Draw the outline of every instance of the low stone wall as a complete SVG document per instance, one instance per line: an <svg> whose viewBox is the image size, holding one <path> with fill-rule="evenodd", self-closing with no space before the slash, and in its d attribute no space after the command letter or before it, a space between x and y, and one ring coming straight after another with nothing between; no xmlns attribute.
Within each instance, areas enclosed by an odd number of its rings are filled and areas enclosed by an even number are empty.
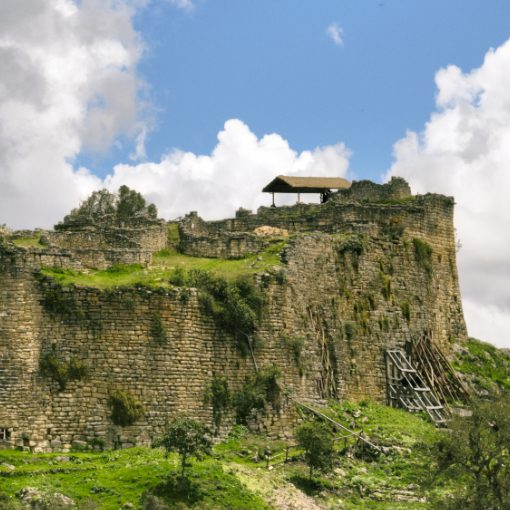
<svg viewBox="0 0 510 510"><path fill-rule="evenodd" d="M248 255L260 252L267 246L267 241L253 234L245 233L227 233L223 235L205 236L188 236L181 233L181 241L178 248L184 253L192 256L231 259L235 259L242 258Z"/></svg>
<svg viewBox="0 0 510 510"><path fill-rule="evenodd" d="M343 202L368 202L375 203L393 201L400 201L412 196L410 186L404 179L393 176L389 182L381 185L368 180L354 181L349 189L340 190L332 195L331 200Z"/></svg>
<svg viewBox="0 0 510 510"><path fill-rule="evenodd" d="M95 250L134 249L155 252L167 247L167 228L166 223L154 226L148 226L144 228L131 229L127 228L108 228L104 227L95 229L93 228L78 230L68 230L47 232L46 235L50 244L68 250L84 250L91 249Z"/></svg>
<svg viewBox="0 0 510 510"><path fill-rule="evenodd" d="M102 270L107 269L114 265L122 265L139 264L147 267L152 262L152 252L148 251L124 249L111 250L79 249L72 251L72 256L78 260L84 267Z"/></svg>

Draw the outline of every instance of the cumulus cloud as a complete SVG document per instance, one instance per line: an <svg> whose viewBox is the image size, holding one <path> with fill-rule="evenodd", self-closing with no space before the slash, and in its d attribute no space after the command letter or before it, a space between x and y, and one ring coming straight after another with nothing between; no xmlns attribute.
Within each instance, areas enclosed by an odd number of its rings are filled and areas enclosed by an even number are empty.
<svg viewBox="0 0 510 510"><path fill-rule="evenodd" d="M469 334L500 345L510 346L510 240L508 236L510 229L510 208L507 203L510 196L510 40L498 48L487 53L481 66L467 73L452 65L438 71L436 75L437 95L436 99L437 111L433 112L422 133L409 132L394 145L394 162L388 174L406 177L416 192L439 192L454 196L456 200L456 224L462 247L458 256L460 279Z"/></svg>
<svg viewBox="0 0 510 510"><path fill-rule="evenodd" d="M339 46L343 46L344 43L343 38L343 29L336 23L332 23L327 27L326 32L327 34L335 44Z"/></svg>
<svg viewBox="0 0 510 510"><path fill-rule="evenodd" d="M124 184L137 189L157 205L161 215L170 219L194 210L207 219L215 219L232 216L238 207L256 209L259 205L270 205L270 197L261 193L262 187L278 174L299 175L346 176L351 152L342 144L317 148L311 151L295 152L279 134L271 134L258 138L241 120L231 119L226 122L223 129L218 135L218 143L210 155L201 155L175 150L166 155L157 163L147 162L136 165L116 165L114 173L105 180L105 185L112 190ZM277 198L278 205L295 201L295 196Z"/></svg>
<svg viewBox="0 0 510 510"><path fill-rule="evenodd" d="M0 221L15 227L32 224L35 217L42 226L53 223L66 211L102 183L85 169L73 169L72 162L82 150L107 150L118 136L126 136L139 139L136 156L142 157L146 126L141 119L138 99L141 83L136 74L136 66L143 52L143 43L131 24L136 9L145 4L144 0L3 0L0 4Z"/></svg>

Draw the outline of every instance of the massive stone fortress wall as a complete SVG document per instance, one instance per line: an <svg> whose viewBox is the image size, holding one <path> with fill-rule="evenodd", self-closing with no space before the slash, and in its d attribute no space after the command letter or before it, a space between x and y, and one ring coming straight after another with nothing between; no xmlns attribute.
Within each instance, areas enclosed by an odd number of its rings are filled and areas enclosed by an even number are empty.
<svg viewBox="0 0 510 510"><path fill-rule="evenodd" d="M281 370L280 386L294 397L319 401L329 398L386 400L384 352L428 333L444 351L466 336L456 270L452 199L436 195L410 197L404 194L395 199L393 194L376 203L340 196L323 205L300 205L282 208L262 208L257 215L242 212L233 220L205 223L195 215L186 217L181 226L183 249L191 254L240 256L266 243L252 231L263 224L287 229L291 233L281 256L283 263L273 272L260 274L255 278L264 295L264 310L257 334L255 357L260 368L275 363ZM104 291L95 288L61 287L36 272L41 265L80 268L68 253L25 249L0 248L0 429L9 433L9 444L40 449L67 449L73 444L106 442L107 447L149 443L178 412L212 423L213 407L202 398L215 375L225 375L233 392L253 371L253 361L239 352L232 338L225 334L201 307L195 290L135 288ZM112 424L108 396L119 389L132 395L144 404L145 414L133 425L122 427ZM40 360L51 353L68 362L74 359L87 368L87 377L67 382L65 389L41 374ZM270 409L255 425L273 434L289 434L296 419L292 402L283 399L280 409ZM154 338L154 322L160 323L165 338ZM244 235L262 244L241 245ZM233 421L233 411L226 413L225 426ZM228 252L236 235L241 241ZM373 194L374 186L363 184Z"/></svg>

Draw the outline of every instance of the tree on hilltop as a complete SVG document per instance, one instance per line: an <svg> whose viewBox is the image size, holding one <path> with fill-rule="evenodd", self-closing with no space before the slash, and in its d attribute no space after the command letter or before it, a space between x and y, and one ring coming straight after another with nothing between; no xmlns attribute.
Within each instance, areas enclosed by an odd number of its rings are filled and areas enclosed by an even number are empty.
<svg viewBox="0 0 510 510"><path fill-rule="evenodd" d="M157 220L157 207L153 204L148 204L140 193L131 189L127 186L123 185L119 189L118 193L112 193L105 189L93 192L79 207L74 209L65 217L63 221L54 227L58 230L63 230L74 227L89 226L122 226L132 224L144 224L153 222Z"/></svg>

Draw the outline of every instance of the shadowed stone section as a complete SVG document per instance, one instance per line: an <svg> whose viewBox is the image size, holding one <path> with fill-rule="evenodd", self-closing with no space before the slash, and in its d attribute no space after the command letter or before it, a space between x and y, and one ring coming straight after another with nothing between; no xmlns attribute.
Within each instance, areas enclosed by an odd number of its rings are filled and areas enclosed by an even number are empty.
<svg viewBox="0 0 510 510"><path fill-rule="evenodd" d="M257 333L255 354L259 368L275 364L281 369L282 407L252 417L251 426L272 435L289 436L298 419L292 402L285 399L286 393L305 401L320 402L329 398L386 401L384 350L402 347L427 332L447 355L454 343L467 337L458 286L453 220L453 199L438 195L386 197L377 202L362 202L359 195L355 202L333 199L324 204L260 209L257 215L241 210L234 219L207 223L192 213L180 223L182 250L193 255L235 257L263 248L266 238L255 235L254 230L262 225L285 229L290 235L281 255L282 265L275 271L254 276L264 296L263 314ZM181 290L138 288L103 290L79 287L62 288L37 272L41 265L80 269L84 266L79 250L96 241L83 231L68 252L51 246L45 249L23 249L0 243L0 429L10 431L3 444L38 450L68 450L74 444L121 446L149 444L171 418L180 413L213 424L213 406L204 403L204 394L215 376L225 376L233 393L254 373L252 360L239 352L233 339L223 333L200 305L198 292L192 288L183 299ZM144 405L144 415L131 426L114 426L108 401L111 392L127 392ZM64 388L40 373L39 362L51 353L68 365L73 360L87 369L85 378L69 380ZM231 408L223 419L222 432L234 422L234 412ZM362 183L363 196L372 196L376 185ZM165 334L154 339L154 320ZM107 240L96 253L108 254Z"/></svg>

